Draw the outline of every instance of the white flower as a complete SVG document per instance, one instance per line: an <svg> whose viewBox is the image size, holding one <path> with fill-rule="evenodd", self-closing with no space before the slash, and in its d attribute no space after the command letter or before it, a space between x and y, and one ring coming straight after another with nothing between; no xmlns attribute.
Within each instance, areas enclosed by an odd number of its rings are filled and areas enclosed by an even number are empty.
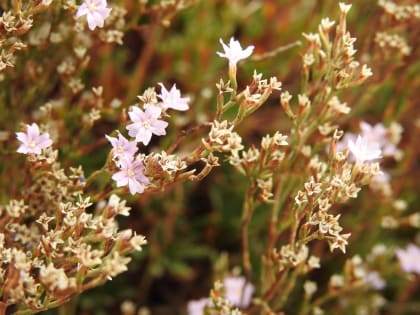
<svg viewBox="0 0 420 315"><path fill-rule="evenodd" d="M244 308L248 307L251 302L252 295L254 291L253 285L249 283L246 283L246 279L243 277L234 277L230 276L224 278L224 283L225 295L226 299L238 307Z"/></svg>
<svg viewBox="0 0 420 315"><path fill-rule="evenodd" d="M51 146L52 142L48 133L47 132L40 134L39 128L36 123L32 123L32 125L26 125L27 129L27 133L19 132L16 133L17 139L22 143L17 150L18 153L29 154L40 154L42 149Z"/></svg>
<svg viewBox="0 0 420 315"><path fill-rule="evenodd" d="M76 19L86 14L89 30L93 30L97 27L104 27L104 20L110 15L111 8L107 8L107 0L85 0L83 4L79 7L76 13Z"/></svg>
<svg viewBox="0 0 420 315"><path fill-rule="evenodd" d="M351 152L355 158L357 162L365 162L375 160L381 158L382 152L378 143L374 142L369 142L369 138L359 135L355 143L351 138L348 143L348 147Z"/></svg>
<svg viewBox="0 0 420 315"><path fill-rule="evenodd" d="M346 14L348 13L352 6L351 4L347 4L343 2L341 2L339 3L340 11Z"/></svg>
<svg viewBox="0 0 420 315"><path fill-rule="evenodd" d="M420 248L417 246L413 244L409 244L406 249L407 250L399 249L396 250L396 254L398 258L402 268L405 272L413 272L419 274L420 274Z"/></svg>
<svg viewBox="0 0 420 315"><path fill-rule="evenodd" d="M181 97L181 94L179 89L177 89L175 83L170 90L171 91L166 90L166 89L162 83L158 83L161 87L161 94L156 95L161 99L162 103L162 107L165 109L171 108L177 110L184 111L189 109L188 102L191 100L187 97Z"/></svg>
<svg viewBox="0 0 420 315"><path fill-rule="evenodd" d="M227 58L229 61L230 66L236 67L237 62L243 59L245 59L249 57L252 53L254 48L254 46L249 46L245 49L242 49L242 48L239 42L232 37L231 38L228 46L224 43L222 39L220 39L220 43L222 44L224 51L224 53L220 52L216 52L220 57Z"/></svg>
<svg viewBox="0 0 420 315"><path fill-rule="evenodd" d="M207 298L200 298L202 299L188 301L187 308L188 315L204 315L204 308L209 304L210 300Z"/></svg>

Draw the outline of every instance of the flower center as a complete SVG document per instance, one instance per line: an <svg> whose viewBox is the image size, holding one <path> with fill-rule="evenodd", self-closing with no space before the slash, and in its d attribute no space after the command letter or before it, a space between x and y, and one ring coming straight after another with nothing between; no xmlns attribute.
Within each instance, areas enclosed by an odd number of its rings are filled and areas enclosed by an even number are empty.
<svg viewBox="0 0 420 315"><path fill-rule="evenodd" d="M127 171L127 175L128 177L132 177L134 174L133 170L132 169L128 169Z"/></svg>
<svg viewBox="0 0 420 315"><path fill-rule="evenodd" d="M93 3L92 3L87 6L87 7L89 11L94 12L96 9L96 5Z"/></svg>
<svg viewBox="0 0 420 315"><path fill-rule="evenodd" d="M145 120L142 122L142 126L146 129L149 129L151 125L149 120Z"/></svg>
<svg viewBox="0 0 420 315"><path fill-rule="evenodd" d="M35 148L36 146L35 142L33 141L32 140L29 144L30 149L31 148Z"/></svg>

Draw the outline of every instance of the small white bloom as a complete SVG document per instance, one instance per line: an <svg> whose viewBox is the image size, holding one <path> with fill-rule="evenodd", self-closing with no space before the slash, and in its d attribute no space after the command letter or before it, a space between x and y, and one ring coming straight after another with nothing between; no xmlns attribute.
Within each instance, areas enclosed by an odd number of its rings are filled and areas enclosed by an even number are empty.
<svg viewBox="0 0 420 315"><path fill-rule="evenodd" d="M249 57L252 53L254 48L254 46L249 46L245 49L242 49L242 48L239 42L232 37L231 38L229 44L229 46L224 43L222 39L220 39L220 43L222 44L224 50L223 54L222 52L217 52L217 53L220 57L227 58L229 61L230 66L236 67L237 62L243 59L245 59Z"/></svg>
<svg viewBox="0 0 420 315"><path fill-rule="evenodd" d="M93 30L97 27L104 27L104 21L110 14L111 8L107 7L107 0L85 0L84 2L78 9L75 17L78 18L86 14L89 30Z"/></svg>
<svg viewBox="0 0 420 315"><path fill-rule="evenodd" d="M339 4L340 10L342 13L347 14L351 8L352 6L351 4L347 4L343 2L340 2Z"/></svg>

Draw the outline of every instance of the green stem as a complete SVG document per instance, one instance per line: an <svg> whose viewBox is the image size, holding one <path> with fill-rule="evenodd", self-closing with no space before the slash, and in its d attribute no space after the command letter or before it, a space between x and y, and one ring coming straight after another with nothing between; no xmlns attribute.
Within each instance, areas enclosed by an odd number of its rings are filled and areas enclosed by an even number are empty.
<svg viewBox="0 0 420 315"><path fill-rule="evenodd" d="M252 268L250 260L249 245L249 234L248 229L251 218L253 213L254 207L254 194L255 188L252 183L248 188L244 203L243 209L241 229L242 241L242 257L245 274L249 277L251 273L251 268Z"/></svg>

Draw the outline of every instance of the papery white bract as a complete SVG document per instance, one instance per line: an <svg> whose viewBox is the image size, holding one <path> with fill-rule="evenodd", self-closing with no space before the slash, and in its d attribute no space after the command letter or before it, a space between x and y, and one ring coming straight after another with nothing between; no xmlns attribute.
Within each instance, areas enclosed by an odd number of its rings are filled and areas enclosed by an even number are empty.
<svg viewBox="0 0 420 315"><path fill-rule="evenodd" d="M168 123L162 120L159 120L161 113L161 109L153 105L148 105L144 112L138 107L134 107L128 114L133 123L128 125L126 128L128 131L130 136L135 138L136 142L141 142L147 146L150 141L153 134L161 136L166 134L165 130L168 125Z"/></svg>
<svg viewBox="0 0 420 315"><path fill-rule="evenodd" d="M217 53L220 57L227 58L229 61L230 66L236 66L237 62L243 59L245 59L249 57L252 53L254 48L254 46L249 46L245 49L242 49L242 48L239 42L232 37L230 39L229 46L224 43L222 39L220 39L220 43L222 44L224 51L225 52L217 52Z"/></svg>
<svg viewBox="0 0 420 315"><path fill-rule="evenodd" d="M144 166L142 161L137 159L132 161L128 159L122 159L119 161L120 167L120 171L114 174L112 177L113 180L116 181L117 187L127 186L128 185L130 193L133 195L137 193L143 193L145 185L149 184L149 180L144 174Z"/></svg>
<svg viewBox="0 0 420 315"><path fill-rule="evenodd" d="M20 132L16 132L17 138L21 143L21 144L17 150L18 153L29 154L40 154L42 149L49 147L53 143L48 133L46 132L40 135L39 127L35 122L30 125L26 125L27 129L26 133Z"/></svg>
<svg viewBox="0 0 420 315"><path fill-rule="evenodd" d="M246 279L243 277L237 277L229 276L224 278L225 298L238 307L244 308L248 307L251 302L252 295L254 291L254 288L252 284L246 282Z"/></svg>
<svg viewBox="0 0 420 315"><path fill-rule="evenodd" d="M402 269L406 272L413 272L419 274L420 274L420 248L417 246L413 244L409 244L405 250L401 249L396 249L396 254L400 263Z"/></svg>
<svg viewBox="0 0 420 315"><path fill-rule="evenodd" d="M382 152L378 143L374 142L369 142L368 138L363 136L359 135L354 143L351 138L348 143L348 147L350 151L358 162L366 162L376 160L382 157Z"/></svg>
<svg viewBox="0 0 420 315"><path fill-rule="evenodd" d="M188 110L189 108L188 102L190 101L189 97L181 97L181 94L179 89L177 89L175 84L174 83L172 87L168 92L162 83L158 83L161 87L161 94L156 95L161 99L163 108L166 109L172 108L173 109L183 111Z"/></svg>
<svg viewBox="0 0 420 315"><path fill-rule="evenodd" d="M192 300L188 302L187 307L187 311L188 315L204 315L204 308L209 304L210 300L207 298L203 298L196 300Z"/></svg>
<svg viewBox="0 0 420 315"><path fill-rule="evenodd" d="M118 138L112 137L105 135L105 136L111 144L112 145L114 150L113 153L114 157L120 159L126 158L132 160L134 156L138 149L137 147L137 143L136 142L127 140L119 131L118 133Z"/></svg>
<svg viewBox="0 0 420 315"><path fill-rule="evenodd" d="M110 15L111 9L107 7L107 0L85 0L82 4L78 9L75 17L78 18L86 14L89 30L93 30L97 27L104 27L104 20Z"/></svg>

